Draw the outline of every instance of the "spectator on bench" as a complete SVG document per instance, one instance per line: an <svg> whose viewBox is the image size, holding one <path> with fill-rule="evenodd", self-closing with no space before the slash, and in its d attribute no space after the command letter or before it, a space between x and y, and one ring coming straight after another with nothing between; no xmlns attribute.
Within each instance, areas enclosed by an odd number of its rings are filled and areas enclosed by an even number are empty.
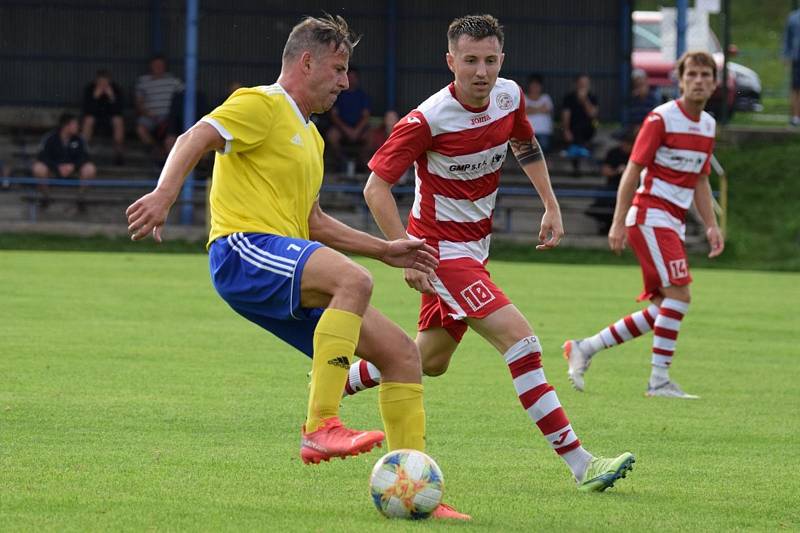
<svg viewBox="0 0 800 533"><path fill-rule="evenodd" d="M553 130L553 122L552 115L554 106L551 98L543 89L543 79L541 75L537 74L532 74L528 77L525 98L526 113L533 128L541 149L545 153L550 152Z"/></svg>
<svg viewBox="0 0 800 533"><path fill-rule="evenodd" d="M90 144L96 128L111 133L114 146L114 165L123 165L124 122L122 114L123 106L123 94L119 85L112 80L109 71L102 69L97 71L95 80L88 84L84 91L82 110L83 117L82 124L82 134L86 143Z"/></svg>
<svg viewBox="0 0 800 533"><path fill-rule="evenodd" d="M399 114L394 110L387 110L384 115L383 119L381 123L369 129L367 137L367 142L365 143L366 151L362 159L366 161L385 143L395 125L400 119Z"/></svg>
<svg viewBox="0 0 800 533"><path fill-rule="evenodd" d="M138 115L137 126L137 133L142 142L146 145L153 148L155 156L161 159L165 159L167 152L164 145L164 141L167 135L169 110L173 95L183 89L183 83L176 77L167 71L166 59L160 55L156 55L150 60L149 67L150 73L139 77L136 86L136 107Z"/></svg>
<svg viewBox="0 0 800 533"><path fill-rule="evenodd" d="M591 81L589 75L584 73L579 75L575 79L575 89L564 97L562 108L562 125L564 139L567 145L566 154L572 161L575 175L579 174L579 160L592 158L590 144L596 132L596 125L599 109L597 97L591 90Z"/></svg>
<svg viewBox="0 0 800 533"><path fill-rule="evenodd" d="M164 142L166 152L169 153L177 140L177 137L185 131L184 124L185 89L181 89L173 94L171 101L167 118L167 125L166 136ZM197 90L195 93L195 119L198 120L204 116L212 110L203 91Z"/></svg>
<svg viewBox="0 0 800 533"><path fill-rule="evenodd" d="M366 161L361 160L367 140L369 129L369 120L371 112L369 95L360 88L358 70L351 65L347 74L348 78L349 88L340 93L330 112L330 119L331 123L326 135L327 145L331 150L337 166L341 169L345 160L344 154L345 147L350 148L359 160L355 161L361 169L365 168Z"/></svg>
<svg viewBox="0 0 800 533"><path fill-rule="evenodd" d="M85 211L85 203L82 197L86 187L86 181L96 178L96 166L90 161L86 145L79 133L79 121L75 115L68 113L63 113L59 119L58 128L49 134L43 139L41 148L32 166L32 175L41 180L38 187L41 194L40 206L46 208L49 203L49 186L44 180L51 178L79 178L81 183L80 190L81 194L78 199L78 208L81 212Z"/></svg>
<svg viewBox="0 0 800 533"><path fill-rule="evenodd" d="M639 127L645 118L659 103L655 95L651 90L648 81L646 71L637 68L632 71L631 76L631 82L632 88L629 109L629 118L628 122L625 126Z"/></svg>
<svg viewBox="0 0 800 533"><path fill-rule="evenodd" d="M790 13L787 19L783 39L783 57L786 64L790 69L790 95L789 99L790 111L790 119L789 124L793 127L800 127L800 9L796 9Z"/></svg>

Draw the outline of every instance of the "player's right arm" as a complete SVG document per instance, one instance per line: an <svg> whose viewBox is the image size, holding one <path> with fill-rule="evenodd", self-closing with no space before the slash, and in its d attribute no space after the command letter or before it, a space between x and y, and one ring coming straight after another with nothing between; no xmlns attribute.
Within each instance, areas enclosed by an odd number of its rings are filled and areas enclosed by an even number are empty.
<svg viewBox="0 0 800 533"><path fill-rule="evenodd" d="M378 226L389 241L409 239L400 216L396 201L391 191L393 185L373 172L370 176L364 190L364 196L368 206ZM435 294L435 290L429 280L429 274L416 269L406 268L404 272L404 279L408 286L422 293Z"/></svg>
<svg viewBox="0 0 800 533"><path fill-rule="evenodd" d="M396 201L391 191L393 184L382 178L372 171L363 192L365 200L378 226L387 239L391 240L402 239L409 239L399 213Z"/></svg>
<svg viewBox="0 0 800 533"><path fill-rule="evenodd" d="M169 156L163 169L156 189L130 206L127 211L129 230L133 240L140 240L152 232L155 240L161 242L161 230L171 206L177 198L186 175L206 152L215 150L221 155L246 152L262 145L268 138L273 125L273 105L277 98L266 97L261 89L238 89L221 105L179 137ZM226 179L236 179L236 176L220 176Z"/></svg>
<svg viewBox="0 0 800 533"><path fill-rule="evenodd" d="M388 240L408 239L395 199L391 191L393 186L420 155L430 147L432 140L430 129L424 116L416 109L400 120L386 141L369 162L369 166L372 171L364 190L365 200L377 224ZM434 294L435 292L426 274L414 269L406 269L403 277L409 286L421 292Z"/></svg>
<svg viewBox="0 0 800 533"><path fill-rule="evenodd" d="M631 160L628 163L623 173L617 193L617 197L613 220L608 236L609 244L612 251L618 255L621 253L625 245L625 217L632 204L633 199L638 183L641 172L645 166L636 163Z"/></svg>
<svg viewBox="0 0 800 533"><path fill-rule="evenodd" d="M128 230L132 240L141 240L151 233L157 242L161 242L161 231L171 207L177 199L186 176L195 166L203 154L211 150L222 150L225 145L225 140L212 125L201 121L177 138L176 142L168 157L155 189L134 202L126 211L128 223Z"/></svg>
<svg viewBox="0 0 800 533"><path fill-rule="evenodd" d="M657 113L651 112L645 119L635 141L629 161L624 171L618 188L616 204L612 223L608 236L610 250L619 255L625 247L625 217L632 204L634 196L642 170L654 161L656 152L661 145L665 134L665 128L663 118Z"/></svg>

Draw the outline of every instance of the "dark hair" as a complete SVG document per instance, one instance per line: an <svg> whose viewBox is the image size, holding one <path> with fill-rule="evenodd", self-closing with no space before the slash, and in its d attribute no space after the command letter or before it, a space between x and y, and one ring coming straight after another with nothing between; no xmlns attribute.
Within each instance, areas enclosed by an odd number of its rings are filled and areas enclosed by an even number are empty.
<svg viewBox="0 0 800 533"><path fill-rule="evenodd" d="M447 35L449 46L455 46L461 36L465 35L474 40L480 40L491 37L496 37L502 48L504 41L503 29L499 22L494 16L487 14L481 15L469 15L457 18L451 22L448 28Z"/></svg>
<svg viewBox="0 0 800 533"><path fill-rule="evenodd" d="M528 76L526 83L526 87L530 85L531 83L535 82L543 86L543 76L537 73L533 73Z"/></svg>
<svg viewBox="0 0 800 533"><path fill-rule="evenodd" d="M96 77L101 78L106 78L111 79L111 74L109 70L104 68L103 68L96 70Z"/></svg>
<svg viewBox="0 0 800 533"><path fill-rule="evenodd" d="M164 62L164 63L168 62L164 54L158 53L159 54L155 54L150 57L148 63L152 63L154 61L159 60Z"/></svg>
<svg viewBox="0 0 800 533"><path fill-rule="evenodd" d="M342 47L351 55L354 48L360 41L360 37L352 33L345 19L338 15L325 14L325 17L306 17L292 29L285 45L282 56L283 61L296 57L303 52L312 50L317 51L323 48L330 48L333 44L333 49L337 51Z"/></svg>
<svg viewBox="0 0 800 533"><path fill-rule="evenodd" d="M574 78L575 83L576 82L582 78L585 77L590 79L591 81L591 78L588 72L580 72L582 73L578 73Z"/></svg>
<svg viewBox="0 0 800 533"><path fill-rule="evenodd" d="M693 63L703 66L710 67L712 71L713 79L716 80L717 74L717 65L712 55L706 52L700 51L686 51L679 59L676 66L676 70L678 75L678 79L682 78L683 73L684 73L687 61L691 59Z"/></svg>
<svg viewBox="0 0 800 533"><path fill-rule="evenodd" d="M78 119L76 115L68 112L63 112L59 117L58 121L58 125L59 129L64 127L71 122Z"/></svg>

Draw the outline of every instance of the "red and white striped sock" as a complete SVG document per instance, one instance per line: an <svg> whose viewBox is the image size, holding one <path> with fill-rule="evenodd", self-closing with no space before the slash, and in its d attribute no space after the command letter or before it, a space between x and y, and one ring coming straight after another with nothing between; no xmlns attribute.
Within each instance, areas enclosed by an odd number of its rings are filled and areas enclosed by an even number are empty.
<svg viewBox="0 0 800 533"><path fill-rule="evenodd" d="M688 310L689 303L666 297L662 302L655 322L652 355L652 362L653 372L651 376L651 385L656 385L669 379L667 370L671 364L682 319Z"/></svg>
<svg viewBox="0 0 800 533"><path fill-rule="evenodd" d="M352 364L349 369L348 378L345 385L344 395L353 395L360 391L378 386L381 380L381 373L373 364L365 360L361 359Z"/></svg>
<svg viewBox="0 0 800 533"><path fill-rule="evenodd" d="M600 350L612 347L649 332L653 327L660 308L652 303L646 308L625 317L605 328L595 335L579 341L579 348L588 355L592 355Z"/></svg>
<svg viewBox="0 0 800 533"><path fill-rule="evenodd" d="M553 388L546 380L541 362L541 348L538 340L534 335L518 341L503 355L511 373L515 389L523 407L555 451L568 465L577 479L581 479L592 456L583 448L566 415Z"/></svg>

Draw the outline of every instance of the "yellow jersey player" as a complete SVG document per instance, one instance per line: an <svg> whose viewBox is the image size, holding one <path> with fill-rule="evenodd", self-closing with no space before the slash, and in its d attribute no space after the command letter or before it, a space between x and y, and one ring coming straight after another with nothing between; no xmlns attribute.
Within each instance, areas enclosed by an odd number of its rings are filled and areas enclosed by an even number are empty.
<svg viewBox="0 0 800 533"><path fill-rule="evenodd" d="M312 358L312 376L306 421L301 431L301 457L306 464L367 452L385 439L381 431L357 431L345 427L338 419L339 402L354 353L378 366L385 375L378 400L389 448L424 449L425 420L419 351L402 330L369 305L373 282L370 273L337 250L373 257L395 267L414 268L431 275L437 264L433 249L422 241L383 240L353 229L324 213L317 202L323 174L323 142L309 116L329 109L348 84L346 76L350 54L357 41L342 17L307 18L294 27L284 48L281 74L274 85L236 90L228 100L180 136L168 158L156 189L133 203L126 212L133 241L151 234L158 242L170 208L175 201L185 177L205 151L216 150L210 206L212 223L208 247L212 280L217 292L234 310ZM444 504L433 515L444 518L469 519Z"/></svg>

